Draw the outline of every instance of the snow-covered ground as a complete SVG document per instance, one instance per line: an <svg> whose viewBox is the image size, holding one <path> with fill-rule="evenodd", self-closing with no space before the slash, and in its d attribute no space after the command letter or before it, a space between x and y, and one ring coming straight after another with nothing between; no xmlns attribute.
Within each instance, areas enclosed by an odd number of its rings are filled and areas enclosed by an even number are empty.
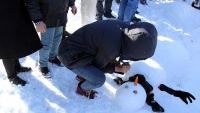
<svg viewBox="0 0 200 113"><path fill-rule="evenodd" d="M36 64L37 56L37 52L19 60L23 66L31 66L34 71L27 73L23 73L17 74L22 78L28 81L30 83L23 87L14 85L9 83L2 62L0 62L0 113L127 113L128 111L119 107L115 100L115 93L118 87L112 78L119 76L125 79L136 73L144 74L149 82L154 86L155 100L165 109L165 113L200 113L199 103L200 105L200 92L199 88L200 78L200 41L199 37L200 29L200 11L191 7L192 0L183 1L181 0L154 0L152 1L148 1L148 5L141 5L140 3L138 10L140 13L136 16L140 18L144 21L149 22L155 25L158 31L158 42L156 51L153 57L144 61L132 62L132 68L126 75L106 74L107 79L105 84L101 88L95 89L101 94L101 98L99 99L90 100L84 97L79 95L75 92L78 82L75 78L75 74L64 67L58 67L49 63L51 71L54 76L50 79L46 79L41 76L37 70ZM159 91L156 86L158 83L163 83L172 88L175 89L189 92L195 96L196 100L192 103L187 105L178 98L176 98L164 92ZM80 9L77 15L73 15L69 12L68 19L67 30L72 33L81 26L80 13ZM154 113L149 106L145 104L142 108L134 113ZM118 8L119 6L113 0L113 14L117 15ZM80 8L80 0L76 0L77 7Z"/></svg>

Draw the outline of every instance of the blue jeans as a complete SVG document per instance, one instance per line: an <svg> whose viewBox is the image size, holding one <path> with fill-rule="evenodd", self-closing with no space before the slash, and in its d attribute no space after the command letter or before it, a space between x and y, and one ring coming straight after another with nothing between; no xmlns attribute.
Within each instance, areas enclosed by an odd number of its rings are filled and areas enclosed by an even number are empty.
<svg viewBox="0 0 200 113"><path fill-rule="evenodd" d="M137 9L139 2L139 0L121 0L119 9L118 14L118 20L121 20L129 24L131 21L131 19L135 17L135 13Z"/></svg>
<svg viewBox="0 0 200 113"><path fill-rule="evenodd" d="M39 67L48 67L48 61L49 59L52 60L56 58L57 56L58 51L58 47L61 41L63 31L63 27L56 27L52 28L47 28L46 31L47 32L41 33L41 35L40 39L43 45L43 48L39 50Z"/></svg>
<svg viewBox="0 0 200 113"><path fill-rule="evenodd" d="M101 87L104 83L106 79L105 74L100 70L94 66L90 64L86 65L86 66L70 70L73 72L82 77L86 79L87 80L83 83L82 83L80 87L84 90L90 90Z"/></svg>

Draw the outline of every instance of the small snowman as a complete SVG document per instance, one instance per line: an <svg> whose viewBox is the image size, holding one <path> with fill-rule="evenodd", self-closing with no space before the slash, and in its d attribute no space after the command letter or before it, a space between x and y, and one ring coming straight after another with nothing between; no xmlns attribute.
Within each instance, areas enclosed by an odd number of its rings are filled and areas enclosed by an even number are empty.
<svg viewBox="0 0 200 113"><path fill-rule="evenodd" d="M121 85L117 90L115 94L115 100L118 105L124 110L129 111L135 111L143 107L145 103L146 97L146 93L143 87L139 84L138 83L138 77L136 77L135 82L127 82Z"/></svg>

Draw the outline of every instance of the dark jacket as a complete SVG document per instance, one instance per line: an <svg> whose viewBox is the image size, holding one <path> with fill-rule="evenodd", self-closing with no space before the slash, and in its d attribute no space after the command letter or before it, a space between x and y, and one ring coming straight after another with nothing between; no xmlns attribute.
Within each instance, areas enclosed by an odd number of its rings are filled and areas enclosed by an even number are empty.
<svg viewBox="0 0 200 113"><path fill-rule="evenodd" d="M1 0L0 3L0 16L1 14L0 23L0 59L14 59L23 57L33 53L40 49L42 46L37 33L29 16L24 3L23 0Z"/></svg>
<svg viewBox="0 0 200 113"><path fill-rule="evenodd" d="M62 26L66 24L67 18L66 16L68 11L68 7L74 5L75 0L25 0L26 4L27 7L31 18L34 22L42 21L46 24L47 28L56 27Z"/></svg>
<svg viewBox="0 0 200 113"><path fill-rule="evenodd" d="M156 46L157 40L157 33L156 29L152 24L143 22L128 26L127 24L121 21L115 20L102 20L104 21L99 21L85 26L81 28L75 32L70 36L64 40L60 45L58 54L61 61L67 68L72 69L84 66L88 64L92 64L104 72L114 73L114 65L111 65L110 62L120 56L120 60L140 60L145 59L150 57L154 54Z"/></svg>

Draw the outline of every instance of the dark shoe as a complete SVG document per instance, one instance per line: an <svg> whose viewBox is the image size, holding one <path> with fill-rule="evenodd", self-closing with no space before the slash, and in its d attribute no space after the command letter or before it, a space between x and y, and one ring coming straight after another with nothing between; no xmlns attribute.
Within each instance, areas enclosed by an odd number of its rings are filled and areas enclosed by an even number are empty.
<svg viewBox="0 0 200 113"><path fill-rule="evenodd" d="M51 64L56 64L58 66L62 66L60 60L56 57L55 59L51 60L49 58L49 62L53 63Z"/></svg>
<svg viewBox="0 0 200 113"><path fill-rule="evenodd" d="M17 73L22 72L28 72L32 70L30 67L24 67L20 66L20 68L16 69L16 71Z"/></svg>
<svg viewBox="0 0 200 113"><path fill-rule="evenodd" d="M13 78L9 78L9 80L12 84L19 85L20 85L24 86L27 82L23 80L17 76Z"/></svg>
<svg viewBox="0 0 200 113"><path fill-rule="evenodd" d="M152 110L155 112L164 112L164 110L154 99L154 94L149 94L148 96L147 94L146 102L150 107L151 105Z"/></svg>
<svg viewBox="0 0 200 113"><path fill-rule="evenodd" d="M44 78L51 78L52 77L51 72L50 72L48 67L38 67L38 69L42 74Z"/></svg>
<svg viewBox="0 0 200 113"><path fill-rule="evenodd" d="M130 20L135 23L137 22L141 22L141 19L135 17Z"/></svg>
<svg viewBox="0 0 200 113"><path fill-rule="evenodd" d="M139 12L137 11L134 13L139 14Z"/></svg>
<svg viewBox="0 0 200 113"><path fill-rule="evenodd" d="M94 90L85 90L81 89L80 84L81 86L82 82L79 82L76 92L76 93L84 96L90 99L93 99L97 97L96 94L98 94L98 92Z"/></svg>
<svg viewBox="0 0 200 113"><path fill-rule="evenodd" d="M77 80L81 82L85 82L85 79L82 77L78 75L76 76L76 80Z"/></svg>
<svg viewBox="0 0 200 113"><path fill-rule="evenodd" d="M110 13L106 13L105 12L104 17L109 18L117 18L114 16Z"/></svg>

